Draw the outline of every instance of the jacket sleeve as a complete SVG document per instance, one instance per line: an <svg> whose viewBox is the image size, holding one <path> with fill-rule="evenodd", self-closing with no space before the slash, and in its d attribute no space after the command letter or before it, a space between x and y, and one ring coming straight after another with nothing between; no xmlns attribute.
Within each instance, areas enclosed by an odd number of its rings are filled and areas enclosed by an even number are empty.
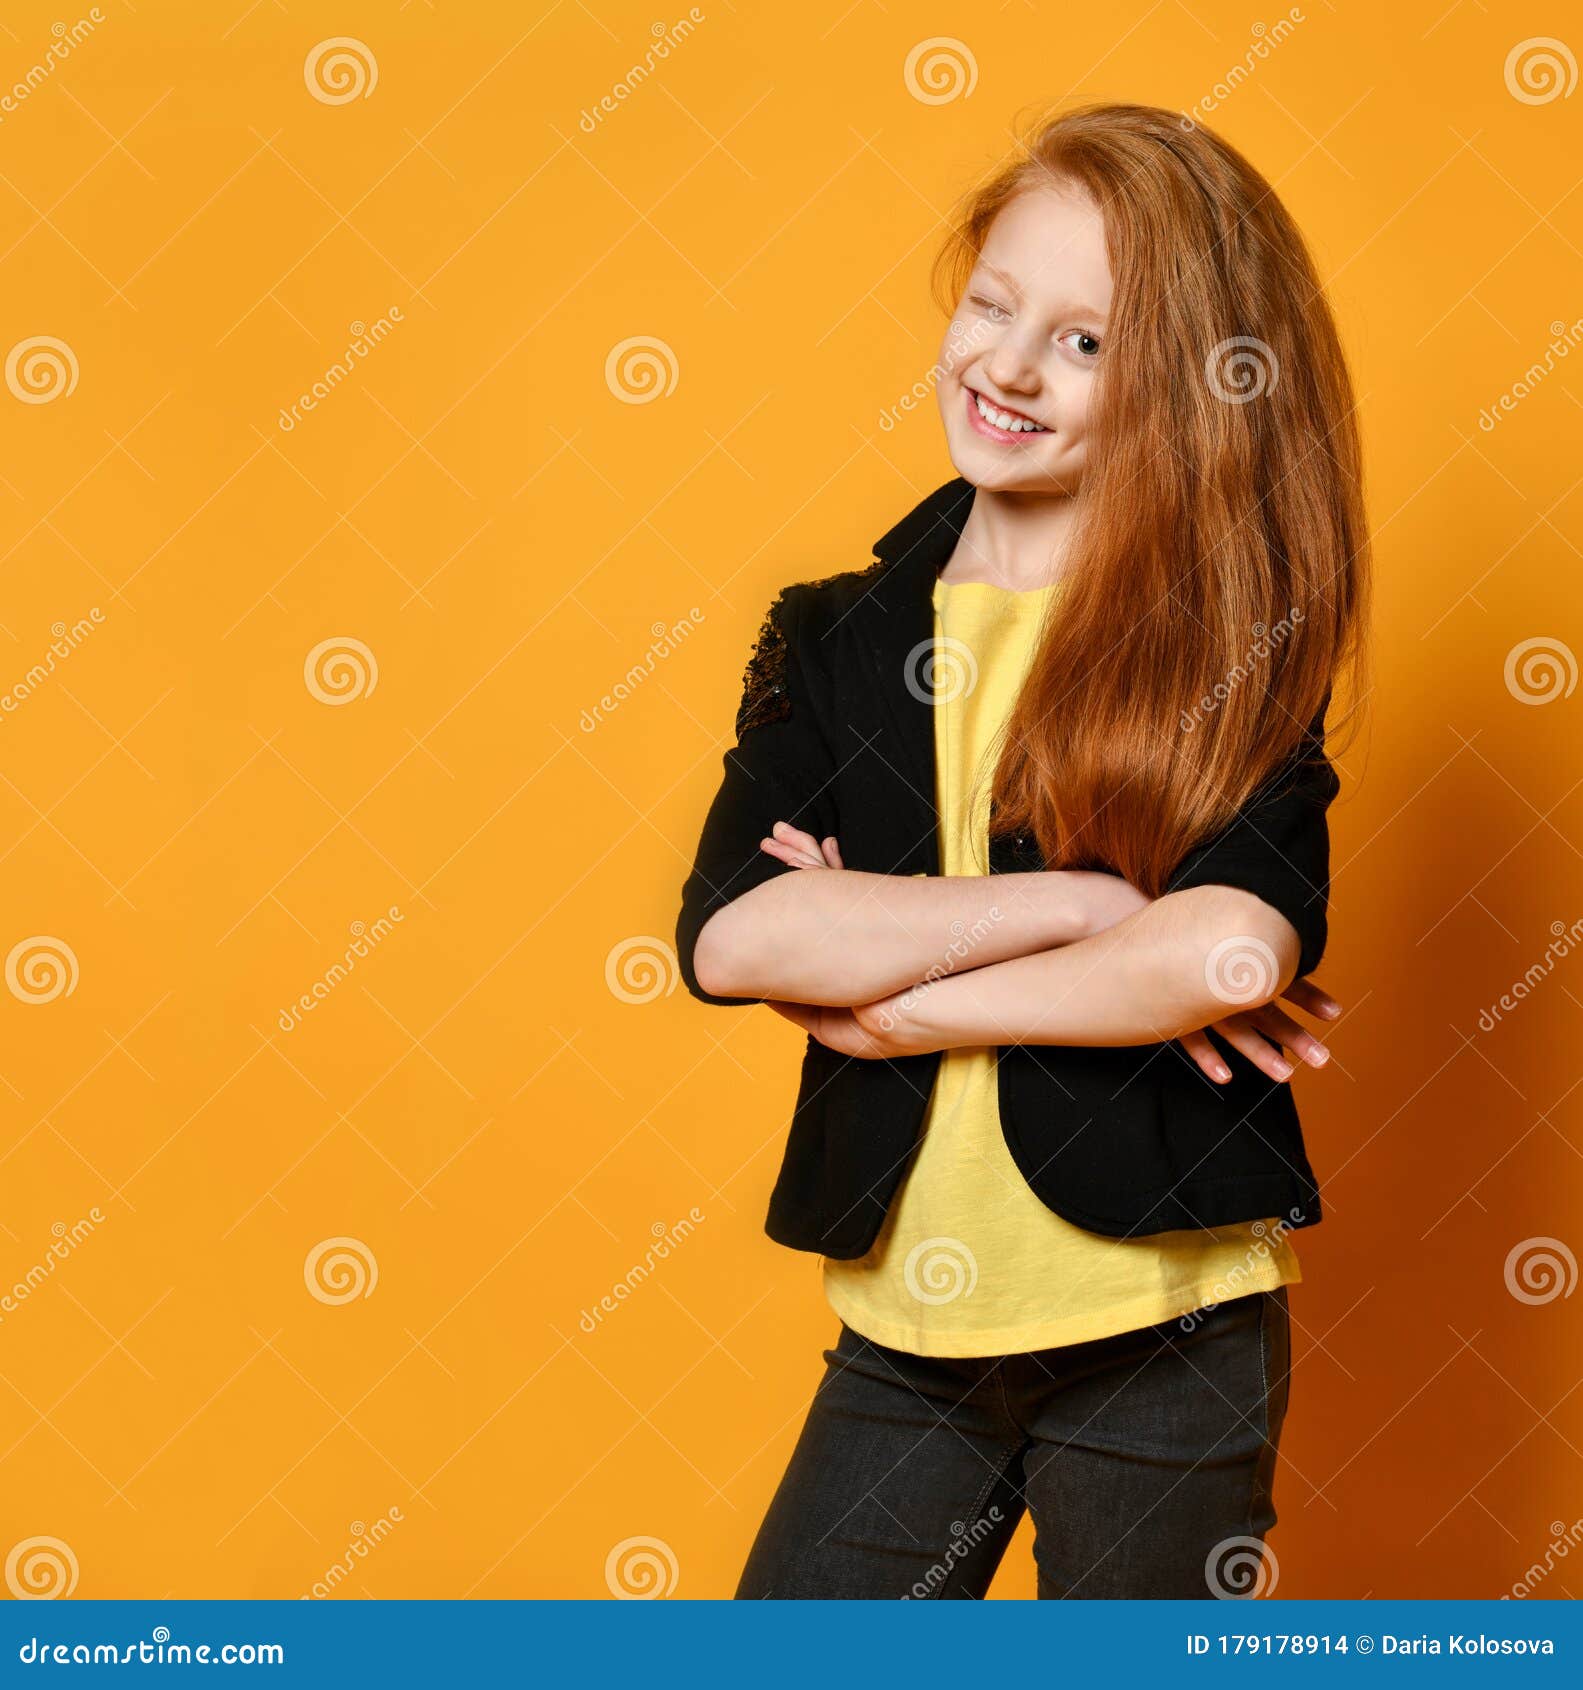
<svg viewBox="0 0 1583 1690"><path fill-rule="evenodd" d="M835 802L835 759L820 722L822 694L816 657L804 649L796 589L787 589L771 604L747 668L736 724L736 744L725 753L723 778L706 815L692 870L683 887L676 937L679 970L690 993L704 1003L724 1005L753 1004L763 999L712 995L700 988L693 963L698 937L709 917L728 903L782 873L799 872L761 850L759 843L781 819L820 838L839 833Z"/></svg>
<svg viewBox="0 0 1583 1690"><path fill-rule="evenodd" d="M1296 750L1278 770L1259 787L1225 829L1190 851L1167 880L1167 893L1205 884L1229 885L1252 893L1284 915L1300 935L1299 979L1315 972L1326 948L1329 887L1329 838L1326 811L1339 790L1340 781L1324 752L1324 720L1329 693Z"/></svg>

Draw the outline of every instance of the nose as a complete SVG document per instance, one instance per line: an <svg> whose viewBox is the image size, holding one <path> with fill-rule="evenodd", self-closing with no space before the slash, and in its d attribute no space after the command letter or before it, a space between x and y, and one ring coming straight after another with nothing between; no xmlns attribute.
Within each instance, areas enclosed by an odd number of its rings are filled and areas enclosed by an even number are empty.
<svg viewBox="0 0 1583 1690"><path fill-rule="evenodd" d="M1019 334L1015 326L1000 339L986 363L986 372L994 383L1003 391L1025 395L1037 393L1041 385L1039 359L1029 336Z"/></svg>

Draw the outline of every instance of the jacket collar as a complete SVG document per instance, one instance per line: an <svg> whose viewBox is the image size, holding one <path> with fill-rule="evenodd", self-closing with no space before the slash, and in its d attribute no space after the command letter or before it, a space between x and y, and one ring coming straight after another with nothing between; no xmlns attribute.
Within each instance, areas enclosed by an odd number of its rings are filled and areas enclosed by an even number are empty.
<svg viewBox="0 0 1583 1690"><path fill-rule="evenodd" d="M881 561L918 575L937 574L948 560L961 533L974 498L975 488L962 477L954 478L931 493L874 543L873 552Z"/></svg>

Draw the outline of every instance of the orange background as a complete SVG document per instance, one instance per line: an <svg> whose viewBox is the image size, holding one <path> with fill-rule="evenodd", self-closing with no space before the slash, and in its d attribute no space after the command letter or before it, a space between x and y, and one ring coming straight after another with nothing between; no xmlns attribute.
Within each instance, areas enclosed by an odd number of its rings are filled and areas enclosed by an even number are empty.
<svg viewBox="0 0 1583 1690"><path fill-rule="evenodd" d="M605 1596L612 1549L657 1538L660 1586L682 1597L728 1596L835 1332L812 1259L761 1235L802 1042L772 1015L696 1006L661 953L653 996L606 958L670 926L760 617L780 583L866 563L870 541L950 471L928 406L883 431L878 419L930 366L941 326L925 288L943 213L1031 102L1119 97L1190 109L1250 51L1247 9L1213 0L1125 9L719 5L591 134L578 123L653 40L649 6L105 0L102 23L0 120L4 351L46 335L71 348L76 387L38 405L0 389L1 689L47 659L52 625L101 617L0 719L0 953L39 937L75 958L75 989L0 991L0 1282L45 1264L55 1227L103 1216L0 1320L0 1552L42 1535L69 1546L80 1596L298 1596L350 1558L343 1596ZM1297 1081L1329 1218L1301 1236L1294 1389L1273 1539L1281 1596L1498 1596L1583 1509L1580 1297L1514 1298L1504 1263L1525 1239L1583 1247L1578 963L1565 959L1491 1032L1478 1020L1579 906L1579 698L1524 703L1504 672L1521 641L1580 642L1579 359L1558 367L1492 428L1477 421L1573 316L1583 280L1582 98L1515 99L1502 65L1552 13L1342 0L1314 7L1210 118L1271 177L1312 239L1356 364L1379 545L1376 683L1334 813L1333 941L1321 978L1348 1006L1330 1070ZM330 36L360 38L378 69L367 96L329 104L308 89L304 60ZM926 104L905 83L908 52L930 36L959 37L975 66L970 94ZM71 13L25 0L0 24L0 84L23 79ZM673 391L628 404L605 379L611 348L638 336L670 348ZM372 1294L325 1302L304 1276L311 1250L355 1239ZM391 332L289 433L278 415L392 307ZM694 1207L704 1220L594 1331L579 1319ZM304 676L310 652L351 638L377 662L343 703ZM403 918L288 1032L279 1018L392 905ZM589 731L584 716L689 615L695 628ZM994 1593L1031 1595L1026 1524ZM1534 1594L1570 1595L1563 1564Z"/></svg>

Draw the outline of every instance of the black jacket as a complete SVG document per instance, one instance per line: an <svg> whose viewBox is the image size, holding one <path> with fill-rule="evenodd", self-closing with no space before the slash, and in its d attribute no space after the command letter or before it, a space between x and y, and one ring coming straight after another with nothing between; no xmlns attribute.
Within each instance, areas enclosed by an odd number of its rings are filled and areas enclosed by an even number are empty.
<svg viewBox="0 0 1583 1690"><path fill-rule="evenodd" d="M752 1003L701 990L692 955L701 927L718 908L788 868L758 848L777 818L819 836L837 835L847 868L904 875L939 873L932 708L917 675L934 638L932 590L971 506L973 487L959 478L938 489L876 543L872 567L786 588L771 607L749 670L724 779L707 816L675 932L681 973L692 995L707 1003ZM999 1112L1008 1149L1031 1188L1049 1208L1087 1231L1123 1237L1281 1217L1293 1229L1317 1223L1322 1212L1289 1083L1273 1081L1219 1036L1211 1035L1234 1077L1221 1085L1209 1080L1175 1041L1119 1047L1008 1045L998 1049ZM869 1250L917 1145L940 1054L885 1060L847 1058L809 1038L783 1165L770 1202L766 1231L781 1244L848 1260ZM1249 890L1287 916L1301 937L1300 977L1316 970L1326 943L1329 855L1326 810L1340 783L1323 753L1323 707L1295 752L1217 836L1200 844L1171 872L1167 891L1213 882ZM1045 865L1033 843L995 838L990 872L1039 870Z"/></svg>

